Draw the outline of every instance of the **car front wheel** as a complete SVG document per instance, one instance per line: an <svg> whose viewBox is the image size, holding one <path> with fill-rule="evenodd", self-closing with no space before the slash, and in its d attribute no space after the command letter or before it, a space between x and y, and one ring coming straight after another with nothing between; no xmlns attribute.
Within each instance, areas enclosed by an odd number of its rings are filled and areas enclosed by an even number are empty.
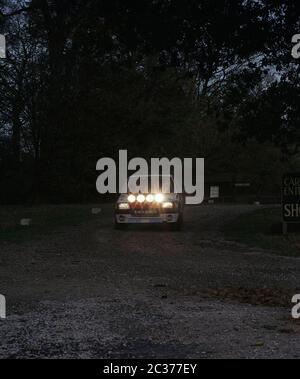
<svg viewBox="0 0 300 379"><path fill-rule="evenodd" d="M171 228L171 230L175 231L179 231L182 230L183 224L183 217L184 216L180 215L177 222L175 223L170 224Z"/></svg>

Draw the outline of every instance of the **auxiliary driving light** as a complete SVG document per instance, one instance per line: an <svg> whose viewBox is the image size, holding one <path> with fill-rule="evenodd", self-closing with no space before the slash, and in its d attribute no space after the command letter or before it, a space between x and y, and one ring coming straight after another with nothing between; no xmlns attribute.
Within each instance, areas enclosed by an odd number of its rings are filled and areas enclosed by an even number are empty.
<svg viewBox="0 0 300 379"><path fill-rule="evenodd" d="M128 198L128 202L130 203L134 203L136 201L136 197L133 195L129 195Z"/></svg>
<svg viewBox="0 0 300 379"><path fill-rule="evenodd" d="M147 194L146 201L150 203L154 202L154 196L151 194L149 194L148 196Z"/></svg>
<svg viewBox="0 0 300 379"><path fill-rule="evenodd" d="M155 201L158 203L162 203L164 199L164 195L162 194L159 194L155 195Z"/></svg>
<svg viewBox="0 0 300 379"><path fill-rule="evenodd" d="M141 203L145 202L146 199L144 195L139 195L137 196L137 200L140 204Z"/></svg>
<svg viewBox="0 0 300 379"><path fill-rule="evenodd" d="M164 202L162 206L164 209L172 209L173 207L173 203L171 202Z"/></svg>

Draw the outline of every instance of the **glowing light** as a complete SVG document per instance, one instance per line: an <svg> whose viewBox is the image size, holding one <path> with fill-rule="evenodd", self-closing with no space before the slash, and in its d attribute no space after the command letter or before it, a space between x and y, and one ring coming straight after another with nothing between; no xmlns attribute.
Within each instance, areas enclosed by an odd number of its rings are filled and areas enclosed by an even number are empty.
<svg viewBox="0 0 300 379"><path fill-rule="evenodd" d="M126 210L130 209L130 207L128 203L119 203L118 206L119 209L122 210Z"/></svg>
<svg viewBox="0 0 300 379"><path fill-rule="evenodd" d="M159 194L155 195L155 201L158 203L162 203L164 200L164 195L162 194Z"/></svg>
<svg viewBox="0 0 300 379"><path fill-rule="evenodd" d="M140 204L141 203L145 202L146 199L144 195L139 195L137 196L137 200Z"/></svg>
<svg viewBox="0 0 300 379"><path fill-rule="evenodd" d="M154 196L152 194L148 194L150 195L147 195L146 200L147 202L152 203L154 200Z"/></svg>
<svg viewBox="0 0 300 379"><path fill-rule="evenodd" d="M173 203L171 202L164 202L162 206L164 209L172 209L173 207Z"/></svg>
<svg viewBox="0 0 300 379"><path fill-rule="evenodd" d="M136 201L136 197L133 195L129 195L128 198L129 203L134 203Z"/></svg>

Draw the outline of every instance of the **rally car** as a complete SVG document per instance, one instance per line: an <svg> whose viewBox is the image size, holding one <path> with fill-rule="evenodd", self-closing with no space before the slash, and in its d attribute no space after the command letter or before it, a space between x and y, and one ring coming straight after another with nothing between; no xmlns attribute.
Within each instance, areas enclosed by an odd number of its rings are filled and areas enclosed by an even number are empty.
<svg viewBox="0 0 300 379"><path fill-rule="evenodd" d="M131 224L167 224L174 230L180 230L183 224L184 196L183 194L175 193L173 178L170 177L171 186L168 192L164 192L161 185L154 191L148 191L148 189L138 193L128 193L120 195L115 206L115 225L116 229L124 229ZM149 183L153 177L154 176L149 176Z"/></svg>

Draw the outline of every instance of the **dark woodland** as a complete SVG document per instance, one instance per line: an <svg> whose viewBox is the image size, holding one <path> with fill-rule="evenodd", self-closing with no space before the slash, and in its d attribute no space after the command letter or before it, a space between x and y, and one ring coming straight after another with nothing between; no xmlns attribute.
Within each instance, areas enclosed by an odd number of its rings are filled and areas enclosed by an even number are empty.
<svg viewBox="0 0 300 379"><path fill-rule="evenodd" d="M211 176L227 173L234 176L251 176L254 193L279 193L282 173L300 169L299 151L300 145L300 91L299 62L291 56L292 36L300 32L300 3L293 0L231 0L138 0L42 0L20 1L0 0L0 32L7 38L7 58L0 61L0 203L83 202L93 201L100 197L95 190L97 160L105 156L117 158L119 149L127 149L132 156L153 157L205 157L206 175Z"/></svg>

